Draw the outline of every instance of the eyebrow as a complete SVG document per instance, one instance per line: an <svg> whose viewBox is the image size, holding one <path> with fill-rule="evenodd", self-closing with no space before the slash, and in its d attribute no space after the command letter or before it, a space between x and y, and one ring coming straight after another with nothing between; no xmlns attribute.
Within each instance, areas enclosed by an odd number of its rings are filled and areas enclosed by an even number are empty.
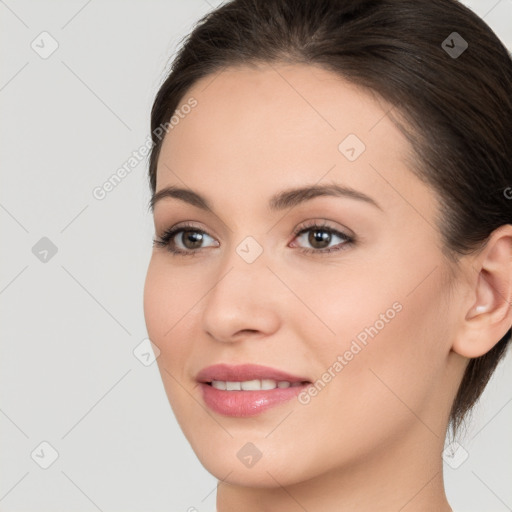
<svg viewBox="0 0 512 512"><path fill-rule="evenodd" d="M343 197L363 201L381 210L384 210L374 199L367 195L350 187L333 184L327 185L316 185L287 189L280 192L272 196L269 201L269 207L270 211L275 212L291 208L314 198L322 196L326 196ZM173 198L177 199L204 210L213 212L211 205L207 199L198 193L190 189L181 188L176 186L168 186L153 194L149 205L152 212L156 203L165 198Z"/></svg>

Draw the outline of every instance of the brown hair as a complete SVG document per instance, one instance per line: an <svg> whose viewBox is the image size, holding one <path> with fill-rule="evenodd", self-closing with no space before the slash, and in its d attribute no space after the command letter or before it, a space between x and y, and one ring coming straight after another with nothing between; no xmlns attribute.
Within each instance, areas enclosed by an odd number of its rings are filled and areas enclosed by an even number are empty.
<svg viewBox="0 0 512 512"><path fill-rule="evenodd" d="M168 122L190 87L200 79L228 67L262 63L282 62L319 65L355 84L371 91L386 100L410 129L406 129L399 119L389 115L410 141L416 157L411 163L411 171L437 191L441 206L437 227L443 238L446 253L453 263L461 256L481 249L492 232L502 225L512 223L512 203L508 193L512 180L512 60L510 54L491 29L473 12L455 0L234 0L203 16L176 55L169 74L157 93L151 113L152 147L149 163L149 182L154 195L156 188L156 166L162 143L161 126ZM487 354L469 361L450 413L450 423L454 434L480 396L505 352L512 334L511 329Z"/></svg>

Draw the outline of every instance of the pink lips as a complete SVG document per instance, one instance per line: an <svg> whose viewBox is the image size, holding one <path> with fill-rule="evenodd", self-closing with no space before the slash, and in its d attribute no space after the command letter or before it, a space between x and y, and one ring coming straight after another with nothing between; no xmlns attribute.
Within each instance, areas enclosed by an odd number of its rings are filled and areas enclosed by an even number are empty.
<svg viewBox="0 0 512 512"><path fill-rule="evenodd" d="M257 415L272 407L279 405L290 400L298 395L311 382L306 378L297 376L272 368L260 365L246 364L234 366L223 364L219 364L204 368L197 374L196 379L200 384L203 398L208 407L219 414L236 417L245 417ZM212 380L242 382L256 379L271 379L277 381L286 381L296 385L285 388L277 388L269 390L243 391L218 390L210 385Z"/></svg>
<svg viewBox="0 0 512 512"><path fill-rule="evenodd" d="M302 382L307 381L309 379L292 375L283 371L260 365L248 364L238 365L234 366L225 364L217 364L203 369L198 373L196 379L200 382L211 382L212 380L229 381L244 381L258 379L272 379L277 381Z"/></svg>

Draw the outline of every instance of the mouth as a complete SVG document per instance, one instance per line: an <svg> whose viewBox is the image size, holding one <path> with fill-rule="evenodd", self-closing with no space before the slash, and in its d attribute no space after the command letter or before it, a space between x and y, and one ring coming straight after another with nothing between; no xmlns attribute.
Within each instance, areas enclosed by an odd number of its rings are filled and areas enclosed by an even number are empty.
<svg viewBox="0 0 512 512"><path fill-rule="evenodd" d="M230 391L256 391L277 389L285 389L291 387L298 387L311 383L308 381L299 381L291 382L282 380L278 381L271 379L252 379L254 380L238 381L231 381L215 380L203 382L206 384L211 386L216 389Z"/></svg>
<svg viewBox="0 0 512 512"><path fill-rule="evenodd" d="M306 378L290 374L281 370L259 365L246 364L233 366L225 364L220 364L205 368L199 372L196 378L200 385L204 402L213 411L224 416L239 417L255 416L262 413L270 408L281 405L295 397L312 382Z"/></svg>
<svg viewBox="0 0 512 512"><path fill-rule="evenodd" d="M304 383L311 382L305 377L298 376L278 369L262 365L250 364L231 365L227 364L217 364L203 368L197 375L195 379L199 382L211 384L215 382L236 383L246 383L251 382L254 387L257 380L262 386L273 386L268 388L264 387L263 389L273 389L275 383L288 383L291 386L297 383ZM283 384L282 387L287 387L287 385Z"/></svg>

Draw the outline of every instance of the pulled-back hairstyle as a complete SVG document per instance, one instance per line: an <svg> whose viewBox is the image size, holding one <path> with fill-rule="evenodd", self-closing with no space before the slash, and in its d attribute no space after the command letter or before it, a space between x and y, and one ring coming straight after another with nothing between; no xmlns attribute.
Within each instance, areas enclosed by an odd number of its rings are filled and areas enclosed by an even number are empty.
<svg viewBox="0 0 512 512"><path fill-rule="evenodd" d="M203 16L177 53L169 73L156 95L151 114L152 148L149 159L149 183L154 195L156 188L156 167L162 143L161 126L167 124L189 89L200 79L229 67L282 62L321 66L358 86L365 88L391 104L396 115L388 114L411 143L415 158L411 160L411 171L436 191L441 206L437 226L444 242L443 249L451 262L482 248L493 231L504 224L512 224L512 60L510 54L491 29L473 12L455 0L234 0ZM492 349L480 357L470 359L450 412L450 424L454 434L480 396L505 352L512 334L510 330ZM469 45L461 54L463 39Z"/></svg>

